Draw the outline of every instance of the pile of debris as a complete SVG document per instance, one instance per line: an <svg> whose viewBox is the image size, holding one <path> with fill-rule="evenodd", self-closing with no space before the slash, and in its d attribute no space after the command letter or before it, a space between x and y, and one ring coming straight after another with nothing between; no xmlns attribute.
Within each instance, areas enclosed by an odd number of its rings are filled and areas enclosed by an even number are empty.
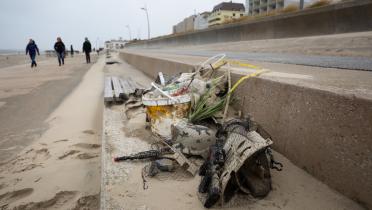
<svg viewBox="0 0 372 210"><path fill-rule="evenodd" d="M266 131L248 117L230 118L228 114L229 107L234 92L242 81L251 77L257 76L265 71L261 70L242 78L236 83L231 85L230 70L229 66L231 62L225 60L225 55L216 55L196 67L192 73L184 73L174 76L165 75L159 72L157 79L151 84L151 88L140 92L137 97L141 95L142 105L146 107L146 120L158 143L156 149L121 157L115 157L115 162L144 159L152 160L150 164L143 169L142 176L146 190L145 177L152 177L163 171L171 172L175 170L176 163L189 173L194 176L198 173L202 177L198 191L204 207L209 208L219 202L222 204L228 202L237 191L257 197L264 197L271 191L271 180L270 169L281 170L282 165L274 160L270 147L274 143ZM189 157L197 157L203 160L203 164L199 167L191 161ZM228 70L224 72L217 70L226 65ZM111 84L115 84L111 78ZM129 88L122 85L124 89Z"/></svg>

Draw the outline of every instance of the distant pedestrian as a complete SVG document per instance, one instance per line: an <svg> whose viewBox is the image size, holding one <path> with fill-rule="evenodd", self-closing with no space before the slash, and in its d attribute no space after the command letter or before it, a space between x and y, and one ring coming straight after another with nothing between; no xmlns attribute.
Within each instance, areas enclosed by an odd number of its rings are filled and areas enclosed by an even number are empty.
<svg viewBox="0 0 372 210"><path fill-rule="evenodd" d="M90 63L90 54L92 50L90 40L89 42L88 38L85 38L85 42L83 44L83 52L85 52L86 58L86 63Z"/></svg>
<svg viewBox="0 0 372 210"><path fill-rule="evenodd" d="M59 65L59 66L64 65L65 51L65 46L60 37L57 37L57 41L54 46L54 48L57 54Z"/></svg>
<svg viewBox="0 0 372 210"><path fill-rule="evenodd" d="M28 44L26 48L26 55L29 54L31 61L31 67L32 69L35 65L35 67L37 66L36 59L36 52L39 56L40 55L39 50L34 40L30 39Z"/></svg>
<svg viewBox="0 0 372 210"><path fill-rule="evenodd" d="M74 52L73 45L70 46L70 52L72 58L74 54Z"/></svg>

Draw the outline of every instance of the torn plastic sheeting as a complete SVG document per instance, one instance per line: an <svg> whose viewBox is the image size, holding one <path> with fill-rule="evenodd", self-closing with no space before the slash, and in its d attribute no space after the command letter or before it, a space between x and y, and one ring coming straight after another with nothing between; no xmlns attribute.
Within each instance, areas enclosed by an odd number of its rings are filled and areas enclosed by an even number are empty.
<svg viewBox="0 0 372 210"><path fill-rule="evenodd" d="M227 202L231 195L226 194L226 188L227 190L231 179L236 177L231 175L237 174L244 164L249 158L272 145L274 143L269 139L265 139L259 134L255 131L251 131L244 134L238 132L229 134L226 142L224 146L224 150L226 151L226 159L223 170L221 176L222 193L223 197L223 202Z"/></svg>
<svg viewBox="0 0 372 210"><path fill-rule="evenodd" d="M176 148L180 148L181 152L184 154L192 155L201 156L205 159L208 155L209 149L211 145L215 144L215 139L216 131L208 127L200 125L195 125L187 122L185 118L177 123L171 126L172 140Z"/></svg>

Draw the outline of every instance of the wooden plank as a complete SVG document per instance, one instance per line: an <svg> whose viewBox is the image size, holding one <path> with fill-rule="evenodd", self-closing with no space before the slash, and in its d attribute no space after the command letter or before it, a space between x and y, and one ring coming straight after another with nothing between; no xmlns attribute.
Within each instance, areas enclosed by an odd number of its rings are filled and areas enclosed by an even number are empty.
<svg viewBox="0 0 372 210"><path fill-rule="evenodd" d="M110 102L114 100L113 90L112 85L111 77L106 77L105 80L104 97L104 101L106 102Z"/></svg>
<svg viewBox="0 0 372 210"><path fill-rule="evenodd" d="M129 98L130 93L128 91L128 85L125 79L123 80L124 79L119 79L119 82L123 90L123 92L121 96L121 98L125 99L123 100L128 100Z"/></svg>
<svg viewBox="0 0 372 210"><path fill-rule="evenodd" d="M133 92L137 89L144 89L144 87L135 81L131 78L129 76L128 81L129 84L131 84L129 85L133 87Z"/></svg>
<svg viewBox="0 0 372 210"><path fill-rule="evenodd" d="M126 96L128 96L134 92L134 90L130 85L127 79L120 79L120 82L123 88L123 91Z"/></svg>
<svg viewBox="0 0 372 210"><path fill-rule="evenodd" d="M120 95L123 94L123 90L121 86L118 78L116 77L112 77L112 82L113 86L114 94L115 99L120 101L121 100Z"/></svg>

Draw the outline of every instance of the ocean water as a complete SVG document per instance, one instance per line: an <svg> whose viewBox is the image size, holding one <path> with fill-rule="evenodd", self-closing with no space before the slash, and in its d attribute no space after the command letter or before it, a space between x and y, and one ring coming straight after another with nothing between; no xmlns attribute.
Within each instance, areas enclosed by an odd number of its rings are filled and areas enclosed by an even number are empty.
<svg viewBox="0 0 372 210"><path fill-rule="evenodd" d="M15 55L24 53L24 51L20 50L12 50L4 49L0 49L0 55Z"/></svg>

